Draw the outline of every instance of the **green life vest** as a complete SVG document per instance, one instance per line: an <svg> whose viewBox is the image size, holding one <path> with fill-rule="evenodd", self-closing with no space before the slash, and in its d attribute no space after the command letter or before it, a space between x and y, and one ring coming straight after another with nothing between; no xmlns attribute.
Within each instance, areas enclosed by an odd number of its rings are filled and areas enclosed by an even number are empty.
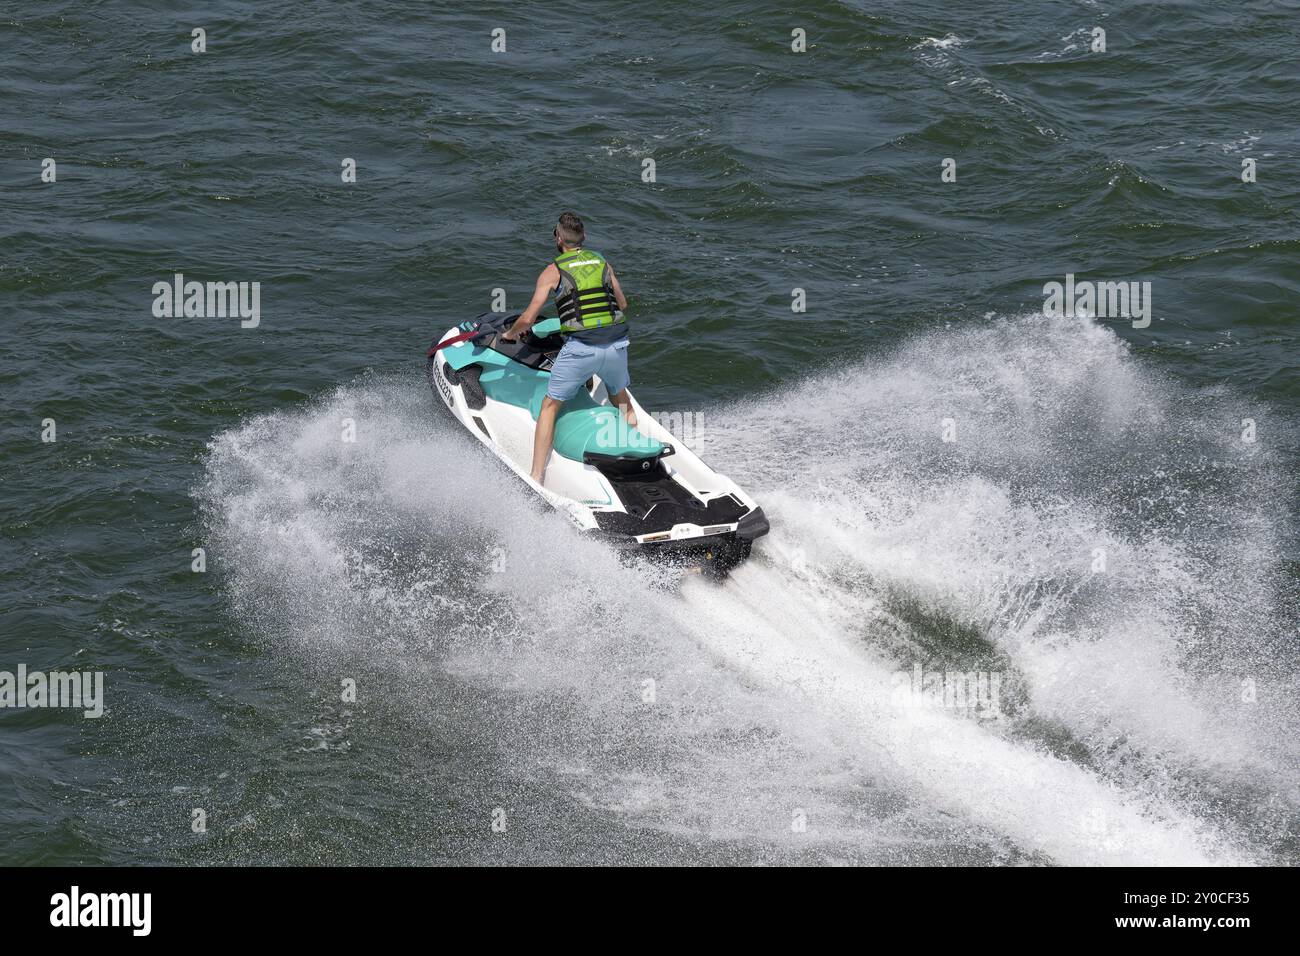
<svg viewBox="0 0 1300 956"><path fill-rule="evenodd" d="M579 249L563 252L554 261L560 273L560 282L555 291L562 333L589 330L624 322L624 316L618 308L610 279L610 269L603 256L590 250Z"/></svg>

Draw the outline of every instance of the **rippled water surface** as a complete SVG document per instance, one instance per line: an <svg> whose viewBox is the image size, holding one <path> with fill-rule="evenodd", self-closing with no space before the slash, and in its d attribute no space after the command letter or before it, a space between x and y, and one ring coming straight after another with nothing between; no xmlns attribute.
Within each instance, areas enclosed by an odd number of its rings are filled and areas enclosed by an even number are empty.
<svg viewBox="0 0 1300 956"><path fill-rule="evenodd" d="M3 303L0 668L103 670L108 713L95 721L61 710L0 710L0 848L9 863L847 862L916 864L1298 862L1297 489L1300 96L1295 5L1270 3L942 3L496 4L145 4L17 1L0 12L0 299ZM430 400L422 350L439 331L491 307L494 288L522 308L563 208L578 210L631 297L633 386L646 408L702 415L703 456L762 502L774 530L723 588L625 564L538 506ZM1001 719L899 705L897 676L916 667L1000 674ZM1151 323L1042 315L1043 285L1078 278L1151 282ZM154 317L152 286L179 273L198 280L261 282L260 319Z"/></svg>

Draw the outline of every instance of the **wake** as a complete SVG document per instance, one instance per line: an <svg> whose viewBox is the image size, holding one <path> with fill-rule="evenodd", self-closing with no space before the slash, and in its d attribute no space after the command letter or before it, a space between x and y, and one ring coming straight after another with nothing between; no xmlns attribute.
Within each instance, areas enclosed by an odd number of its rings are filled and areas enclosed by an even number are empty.
<svg viewBox="0 0 1300 956"><path fill-rule="evenodd" d="M1293 529L1270 497L1285 468L1275 450L1238 443L1232 424L1252 410L1230 396L1192 396L1141 367L1111 333L1082 321L1027 318L918 340L887 360L857 364L711 416L702 457L752 491L772 519L773 532L723 588L696 581L672 591L655 569L627 566L534 502L436 409L416 376L346 386L310 408L262 417L214 438L199 498L236 614L262 640L303 660L364 662L392 690L403 719L437 706L462 723L467 747L490 744L501 759L489 772L542 785L624 828L737 846L743 860L1227 864L1295 858L1297 737L1292 594L1276 565ZM1002 673L1005 712L997 721L897 703L897 676L915 667ZM339 442L339 421L356 419L357 442Z"/></svg>

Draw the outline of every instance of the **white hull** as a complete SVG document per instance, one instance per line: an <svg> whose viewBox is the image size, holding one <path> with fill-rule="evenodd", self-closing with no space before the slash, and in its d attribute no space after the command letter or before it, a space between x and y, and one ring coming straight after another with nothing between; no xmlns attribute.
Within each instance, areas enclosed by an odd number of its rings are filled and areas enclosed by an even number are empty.
<svg viewBox="0 0 1300 956"><path fill-rule="evenodd" d="M469 383L452 366L464 368L471 357L488 351L471 342L460 342L430 356L428 372L433 391L467 430L542 498L567 517L581 530L651 548L700 546L743 551L735 560L747 556L751 540L767 531L767 522L756 502L731 480L714 471L656 420L632 397L638 433L672 447L646 474L611 474L609 469L551 453L542 485L530 478L535 423L529 409L494 399L475 382ZM598 405L610 405L605 386L597 377L592 379L591 397ZM461 335L461 328L452 328L438 342Z"/></svg>

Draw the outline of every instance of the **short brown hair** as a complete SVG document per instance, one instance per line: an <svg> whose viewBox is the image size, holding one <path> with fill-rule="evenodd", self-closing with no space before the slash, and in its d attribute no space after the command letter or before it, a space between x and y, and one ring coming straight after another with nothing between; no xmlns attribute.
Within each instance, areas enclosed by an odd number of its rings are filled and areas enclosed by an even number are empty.
<svg viewBox="0 0 1300 956"><path fill-rule="evenodd" d="M565 245L580 245L586 240L584 223L575 213L566 211L559 218L556 233L557 238Z"/></svg>

